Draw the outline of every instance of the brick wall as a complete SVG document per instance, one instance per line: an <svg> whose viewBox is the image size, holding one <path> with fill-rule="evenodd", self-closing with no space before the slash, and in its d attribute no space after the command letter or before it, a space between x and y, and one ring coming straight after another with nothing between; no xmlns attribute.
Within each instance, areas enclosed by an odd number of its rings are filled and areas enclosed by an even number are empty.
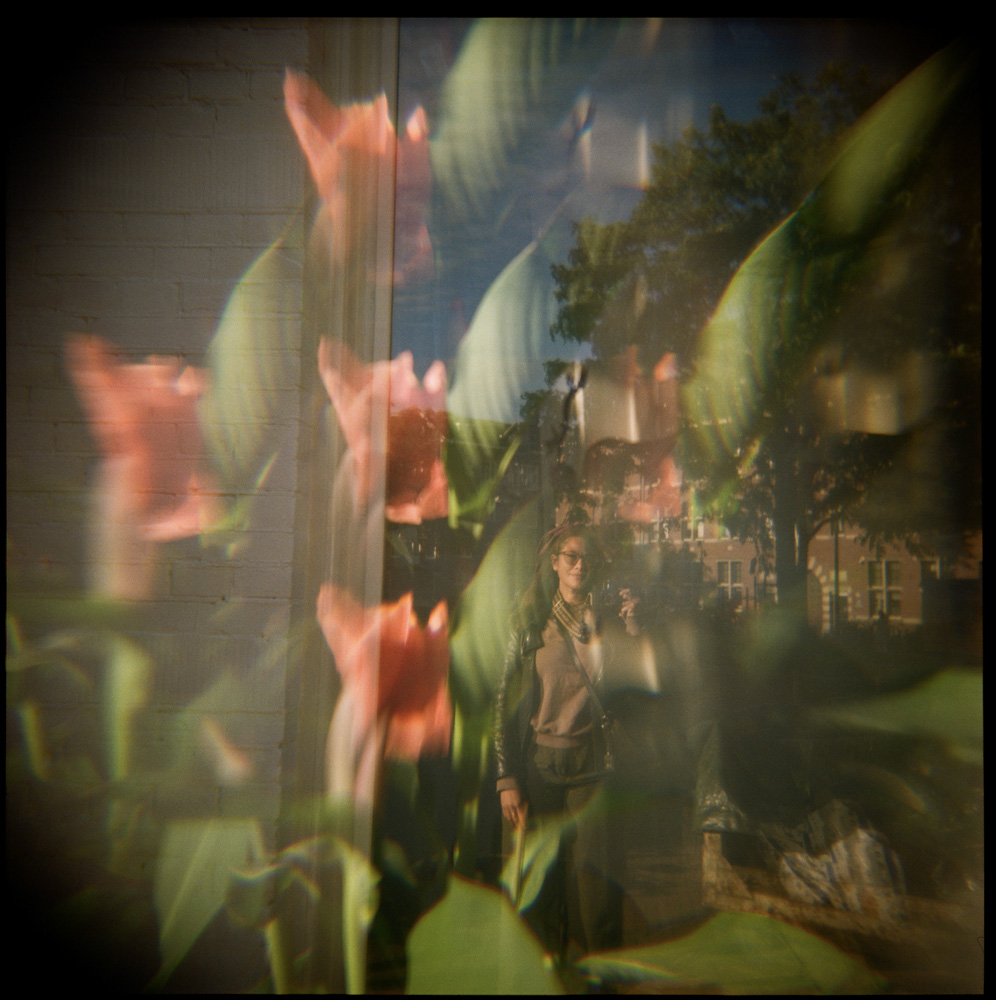
<svg viewBox="0 0 996 1000"><path fill-rule="evenodd" d="M140 599L97 606L92 600L101 557L94 547L94 509L102 455L66 370L65 339L72 332L104 337L130 363L158 353L203 368L227 302L242 274L303 212L307 171L283 107L283 68L308 63L308 25L302 20L151 23L63 41L63 62L33 86L9 147L7 238L7 511L9 608L14 614L14 653L42 662L20 672L8 695L8 758L19 761L8 784L9 844L27 883L39 868L49 869L52 902L101 878L149 878L162 825L176 818L256 816L271 843L279 806L287 655L291 619L293 530L298 481L301 224L287 231L275 300L280 303L284 356L274 375L286 404L272 414L267 446L276 457L248 513L247 528L208 543L195 537L158 544L151 586ZM114 769L137 784L123 797L107 788ZM114 828L107 815L131 808L131 833ZM107 650L137 649L130 667ZM71 849L92 834L99 842L90 853ZM135 688L130 701L119 692L129 677ZM94 806L81 812L75 792Z"/></svg>

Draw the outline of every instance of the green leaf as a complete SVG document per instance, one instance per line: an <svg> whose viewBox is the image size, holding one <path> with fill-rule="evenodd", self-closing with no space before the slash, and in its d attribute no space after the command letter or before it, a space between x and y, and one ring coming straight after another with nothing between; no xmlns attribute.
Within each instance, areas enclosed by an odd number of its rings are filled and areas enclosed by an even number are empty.
<svg viewBox="0 0 996 1000"><path fill-rule="evenodd" d="M842 152L803 205L767 236L738 269L701 336L696 374L683 391L683 411L702 450L715 459L734 455L758 432L778 386L789 384L810 352L832 328L819 319L832 313L893 210L893 200L916 165L916 157L944 120L945 113L973 79L979 53L964 45L952 45L935 55L886 94L850 131Z"/></svg>
<svg viewBox="0 0 996 1000"><path fill-rule="evenodd" d="M451 744L452 769L456 784L459 807L458 830L452 868L457 873L471 877L476 873L478 861L478 836L480 795L487 769L492 739L493 712L487 709L470 716L456 700L454 707L454 717Z"/></svg>
<svg viewBox="0 0 996 1000"><path fill-rule="evenodd" d="M491 545L476 574L461 596L451 626L451 686L455 698L469 715L482 711L490 704L503 665L511 618L516 602L531 580L536 552L542 532L537 501L530 501L499 534Z"/></svg>
<svg viewBox="0 0 996 1000"><path fill-rule="evenodd" d="M362 994L365 990L366 958L366 936L376 911L379 898L378 890L379 874L372 866L365 856L342 841L336 840L334 846L342 867L343 896L342 900L343 944L346 962L347 988L351 994Z"/></svg>
<svg viewBox="0 0 996 1000"><path fill-rule="evenodd" d="M272 980L273 990L278 996L292 992L291 971L291 966L288 960L287 949L281 924L279 919L275 917L267 923L263 929L263 934L266 945Z"/></svg>
<svg viewBox="0 0 996 1000"><path fill-rule="evenodd" d="M542 947L516 913L506 896L497 890L453 876L444 898L418 921L408 938L408 993L426 995L561 995L563 989L545 957Z"/></svg>
<svg viewBox="0 0 996 1000"><path fill-rule="evenodd" d="M568 815L539 821L526 835L522 870L518 885L518 900L515 899L515 855L505 864L499 880L509 893L520 912L529 907L537 898L550 867L554 864L560 849L561 836L578 821L575 817Z"/></svg>
<svg viewBox="0 0 996 1000"><path fill-rule="evenodd" d="M361 995L365 987L367 935L379 902L379 875L366 856L336 836L320 836L297 842L279 853L273 864L233 871L227 900L229 913L239 922L259 929L266 940L274 983L290 981L284 930L272 915L274 897L293 886L303 890L326 916L332 907L342 912L332 922L342 928L342 940L333 946L342 948L348 993ZM329 884L319 875L323 871L334 870L339 876L332 881L341 888L333 898L322 898L320 886Z"/></svg>
<svg viewBox="0 0 996 1000"><path fill-rule="evenodd" d="M233 290L209 349L211 384L199 407L199 421L208 449L228 488L243 490L253 488L272 460L284 418L296 416L300 358L300 307L301 267L286 246L297 241L297 234L291 231L302 224L299 219L252 264Z"/></svg>
<svg viewBox="0 0 996 1000"><path fill-rule="evenodd" d="M25 700L18 707L17 713L20 721L30 770L39 780L48 780L51 776L51 757L46 742L40 706L31 700ZM8 768L11 760L11 754L8 750ZM8 770L8 782L12 771ZM11 732L8 728L8 740Z"/></svg>
<svg viewBox="0 0 996 1000"><path fill-rule="evenodd" d="M247 819L213 819L180 821L169 824L164 833L154 876L154 903L159 922L161 967L150 985L152 989L163 989L185 955L225 901L233 870L258 866L264 854L262 833L258 821Z"/></svg>
<svg viewBox="0 0 996 1000"><path fill-rule="evenodd" d="M675 992L679 984L690 989L709 989L732 994L854 994L882 992L887 983L874 972L819 937L767 915L744 913L720 913L685 937L670 942L586 957L578 964L582 970L604 982L624 980L667 980L671 985L667 992Z"/></svg>
<svg viewBox="0 0 996 1000"><path fill-rule="evenodd" d="M494 507L497 485L515 454L521 439L521 429L505 423L467 418L455 418L451 416L449 435L444 447L443 459L446 468L450 500L449 520L452 527L468 526L475 535L479 533Z"/></svg>
<svg viewBox="0 0 996 1000"><path fill-rule="evenodd" d="M453 383L447 402L449 411L457 417L508 424L518 421L522 392L544 386L544 363L551 358L549 330L557 315L554 280L550 271L563 234L558 231L528 245L510 262L487 290L458 348Z"/></svg>
<svg viewBox="0 0 996 1000"><path fill-rule="evenodd" d="M87 592L74 593L67 596L23 596L8 590L7 596L8 616L8 628L11 614L16 616L18 627L29 633L42 627L47 634L59 629L76 629L118 631L134 630L143 620L136 603L115 601L95 596Z"/></svg>
<svg viewBox="0 0 996 1000"><path fill-rule="evenodd" d="M437 210L447 226L459 227L469 245L492 246L500 232L509 197L515 199L523 172L535 171L542 145L577 99L578 92L618 35L619 22L608 19L491 18L478 20L469 30L441 95L437 125L430 147ZM550 328L558 313L551 267L565 255L569 236L564 220L556 220L543 235L520 251L490 285L478 305L458 350L447 406L453 418L444 460L450 487L450 523L466 525L478 533L494 504L495 488L519 444L518 435L508 435L509 426L518 423L522 393L544 387L544 361L551 357ZM467 265L462 259L451 265L457 270Z"/></svg>
<svg viewBox="0 0 996 1000"><path fill-rule="evenodd" d="M545 388L545 366L551 359L550 328L557 311L551 267L565 233L558 227L526 247L508 265L487 290L459 346L447 405L450 415L450 432L443 457L450 486L451 524L466 523L480 528L493 508L497 486L521 440L520 410L524 393Z"/></svg>
<svg viewBox="0 0 996 1000"><path fill-rule="evenodd" d="M851 728L864 729L930 738L939 741L955 757L967 763L981 765L983 761L983 686L981 672L965 669L950 669L938 673L909 690L815 711L811 714L815 721Z"/></svg>
<svg viewBox="0 0 996 1000"><path fill-rule="evenodd" d="M151 663L142 649L124 637L114 636L110 638L110 647L102 693L105 740L108 756L108 772L112 781L122 780L128 775L131 755L133 717L148 702L152 670Z"/></svg>
<svg viewBox="0 0 996 1000"><path fill-rule="evenodd" d="M598 59L607 52L618 32L618 22L609 19L487 18L476 21L464 40L459 57L448 74L440 102L439 123L430 145L434 186L453 218L462 221L487 214L493 199L500 195L509 181L509 175L536 153L526 145L531 135L545 140L575 100L579 89L590 76Z"/></svg>

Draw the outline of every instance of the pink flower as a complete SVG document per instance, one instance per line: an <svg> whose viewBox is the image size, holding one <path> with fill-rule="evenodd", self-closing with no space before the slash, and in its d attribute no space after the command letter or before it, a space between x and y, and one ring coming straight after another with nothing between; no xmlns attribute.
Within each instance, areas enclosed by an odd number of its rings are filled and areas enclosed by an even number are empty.
<svg viewBox="0 0 996 1000"><path fill-rule="evenodd" d="M189 367L182 368L178 359L151 357L140 364L122 364L106 341L90 335L74 335L67 340L68 368L93 432L105 453L101 472L102 536L97 556L107 571L104 588L117 597L145 596L151 543L197 535L217 520L220 506L217 488L202 469L204 449L197 420L196 403L207 387L205 373Z"/></svg>
<svg viewBox="0 0 996 1000"><path fill-rule="evenodd" d="M654 477L656 483L642 500L628 494L624 495L619 502L618 509L619 516L630 521L645 523L655 522L661 518L675 517L681 515L683 475L680 468L669 454L661 458Z"/></svg>
<svg viewBox="0 0 996 1000"><path fill-rule="evenodd" d="M651 378L642 372L637 360L636 347L632 347L590 371L585 386L577 392L578 421L585 450L583 479L590 490L622 489L616 512L625 520L648 523L663 517L677 516L681 513L682 472L673 455L678 438L680 418L677 363L674 354L666 354L656 363ZM640 488L637 492L631 477L636 472L640 478Z"/></svg>
<svg viewBox="0 0 996 1000"><path fill-rule="evenodd" d="M434 272L433 251L427 225L432 180L428 141L429 131L428 122L424 109L419 106L412 112L407 121L404 134L399 142L396 178L395 227L395 263L394 280L398 285L416 277L431 277Z"/></svg>
<svg viewBox="0 0 996 1000"><path fill-rule="evenodd" d="M421 106L410 115L400 142L389 117L387 97L382 94L376 100L340 108L331 103L318 86L306 76L287 70L284 88L286 111L306 157L323 204L323 221L329 225L332 261L338 265L348 261L359 236L369 232L377 217L379 179L387 180L395 166L395 266L393 279L400 284L412 277L433 271L432 249L426 223L431 181L428 142L428 122Z"/></svg>
<svg viewBox="0 0 996 1000"><path fill-rule="evenodd" d="M319 371L340 422L352 457L356 503L367 504L376 489L374 454L371 428L380 424L387 410L385 513L390 521L415 524L449 514L448 485L442 459L442 447L448 432L445 365L437 360L428 370L421 385L414 372L412 355L406 351L392 361L367 365L357 360L345 345L322 340L318 354Z"/></svg>
<svg viewBox="0 0 996 1000"><path fill-rule="evenodd" d="M321 587L317 602L317 618L333 654L343 687L329 733L329 790L346 791L347 779L352 793L370 799L380 756L416 761L419 757L448 752L453 713L447 686L449 665L448 616L444 601L434 609L424 630L413 611L411 593L396 603L365 609L347 592L331 583Z"/></svg>
<svg viewBox="0 0 996 1000"><path fill-rule="evenodd" d="M642 396L641 408L644 415L641 427L644 453L642 462L644 477L651 485L651 491L640 500L629 494L623 497L618 508L619 515L627 520L649 523L663 517L675 517L681 514L683 474L672 453L677 441L679 426L679 401L677 360L673 353L664 354L654 367L652 380L643 379L635 367L635 349L631 348L627 391Z"/></svg>

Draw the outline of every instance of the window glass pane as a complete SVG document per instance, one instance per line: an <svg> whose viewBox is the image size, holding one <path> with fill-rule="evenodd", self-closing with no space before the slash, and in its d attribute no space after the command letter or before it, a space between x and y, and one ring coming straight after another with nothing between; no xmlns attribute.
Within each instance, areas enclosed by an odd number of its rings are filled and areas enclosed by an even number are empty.
<svg viewBox="0 0 996 1000"><path fill-rule="evenodd" d="M868 597L869 605L869 617L874 618L885 611L885 598L883 592L879 591L869 591Z"/></svg>
<svg viewBox="0 0 996 1000"><path fill-rule="evenodd" d="M911 982L974 988L967 968L982 936L981 705L981 147L978 37L941 51L942 28L927 20L422 18L177 19L113 25L49 16L27 81L9 99L26 127L7 144L8 867L18 869L25 898L56 908L21 931L65 927L65 901L97 932L135 913L142 926L92 949L106 969L141 966L124 991L363 993L654 991L661 976L617 950L642 944L724 957L683 986L735 994L757 988L750 961L730 961L741 920L701 922L702 899L721 917L744 917L734 886L761 878L748 859L765 857L773 912L799 916L800 955L831 924L863 962L839 955L840 985L895 993ZM886 691L932 742L930 769L859 732L811 754L813 721ZM639 760L611 776L571 649L637 717ZM842 831L886 858L861 901L876 920L830 906L842 880L823 863ZM876 965L903 929L907 897L923 961L912 971ZM882 804L882 790L910 786L929 803L912 824ZM70 944L41 934L49 965L88 982ZM921 589L905 542L941 538L946 580L925 547ZM965 933L954 958L948 926L932 941L930 922L941 912ZM790 883L776 877L808 835L811 849ZM579 913L587 874L612 898ZM799 974L782 992L813 992L812 975ZM501 948L478 949L482 926Z"/></svg>

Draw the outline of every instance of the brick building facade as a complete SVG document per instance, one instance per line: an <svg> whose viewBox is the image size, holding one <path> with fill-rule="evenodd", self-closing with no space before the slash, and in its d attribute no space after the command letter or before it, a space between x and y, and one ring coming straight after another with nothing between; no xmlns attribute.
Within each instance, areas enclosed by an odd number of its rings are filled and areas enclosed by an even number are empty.
<svg viewBox="0 0 996 1000"><path fill-rule="evenodd" d="M863 540L861 530L846 524L835 532L833 524L826 524L811 541L808 549L810 623L824 632L849 623L868 624L884 617L891 625L905 628L971 618L981 597L982 557L982 535L975 536L965 553L953 559L927 553L914 554L899 543L870 545ZM775 576L763 573L755 543L740 541L719 523L699 518L693 524L686 520L681 526L682 541L656 542L687 548L701 565L702 601L728 604L734 609L748 611L775 597ZM952 619L952 610L944 601L944 591L964 591L965 614ZM834 619L834 594L838 597Z"/></svg>

